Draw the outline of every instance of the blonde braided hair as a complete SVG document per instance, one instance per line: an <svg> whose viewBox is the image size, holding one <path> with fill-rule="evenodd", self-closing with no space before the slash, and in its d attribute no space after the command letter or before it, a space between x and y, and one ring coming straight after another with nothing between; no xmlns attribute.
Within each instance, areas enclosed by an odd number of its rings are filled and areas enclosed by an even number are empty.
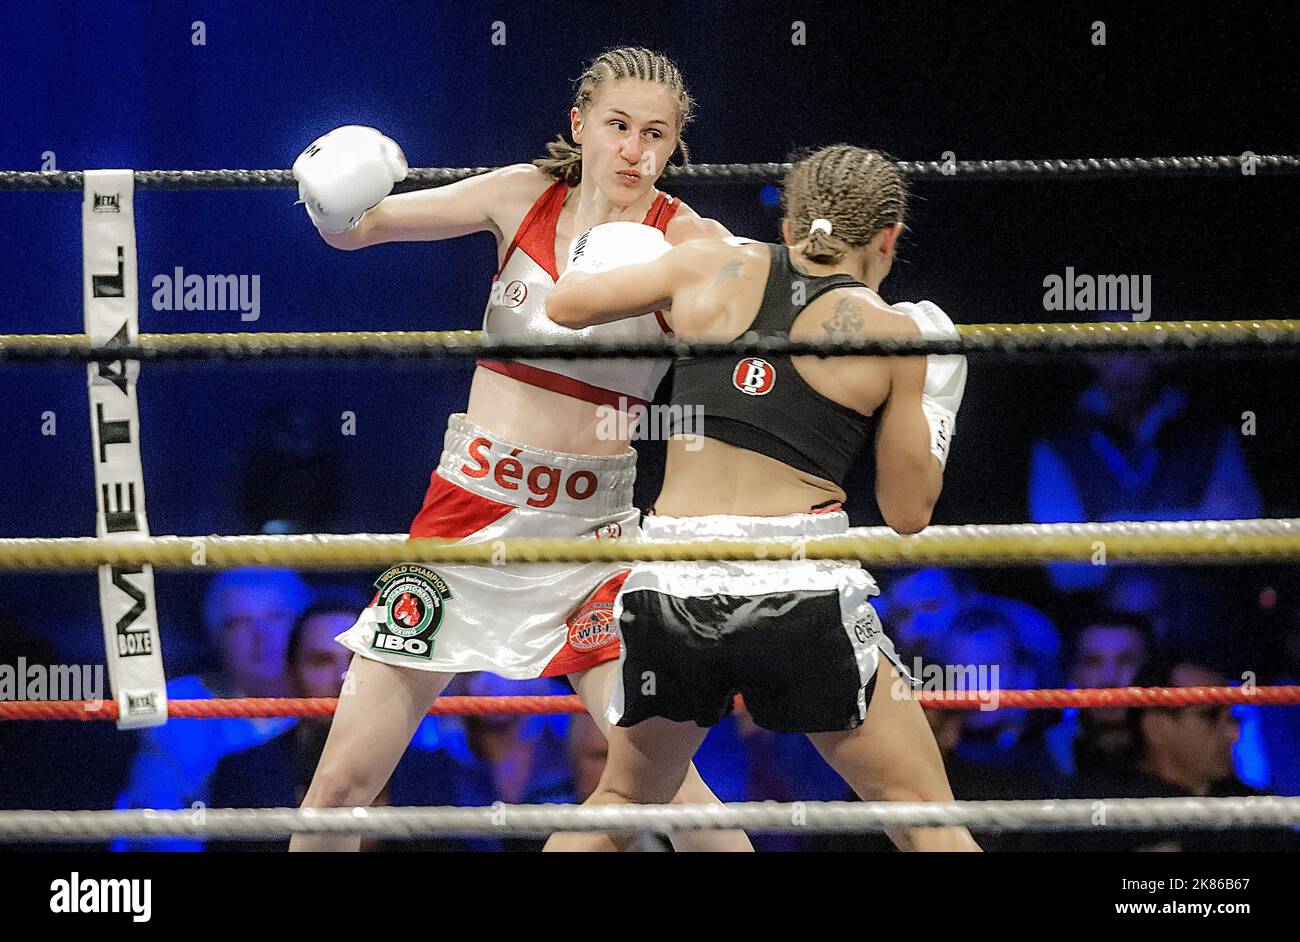
<svg viewBox="0 0 1300 942"><path fill-rule="evenodd" d="M681 150L683 164L688 161L688 150L681 136L686 126L694 116L695 103L686 90L682 76L676 65L666 55L638 47L622 47L607 51L595 59L576 81L574 105L585 118L599 89L606 81L622 79L637 79L661 85L676 93L679 115L677 130L677 149ZM548 156L536 159L531 163L544 172L575 187L581 182L581 146L570 142L561 135L547 145Z"/></svg>
<svg viewBox="0 0 1300 942"><path fill-rule="evenodd" d="M796 246L807 259L818 264L838 264L850 250L868 245L876 234L904 220L907 193L906 184L894 160L879 151L840 144L821 148L799 158L785 178L782 197L785 219L789 221Z"/></svg>

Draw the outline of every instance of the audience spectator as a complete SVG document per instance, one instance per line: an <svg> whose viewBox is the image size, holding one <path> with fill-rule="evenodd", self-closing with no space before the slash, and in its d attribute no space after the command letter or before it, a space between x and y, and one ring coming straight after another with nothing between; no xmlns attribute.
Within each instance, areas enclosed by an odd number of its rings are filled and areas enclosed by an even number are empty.
<svg viewBox="0 0 1300 942"><path fill-rule="evenodd" d="M960 571L932 567L919 570L888 581L887 590L875 603L899 654L909 666L917 658L923 661L929 656L929 648L951 625L959 609L973 607L997 611L1014 624L1018 645L1032 661L1042 683L1053 682L1060 653L1059 637L1049 618L1036 608L1020 600L1001 597L975 589Z"/></svg>
<svg viewBox="0 0 1300 942"><path fill-rule="evenodd" d="M962 592L951 571L933 567L918 570L887 581L887 589L877 601L877 608L899 655L909 665L914 658L927 659L929 646L944 630L962 603Z"/></svg>
<svg viewBox="0 0 1300 942"><path fill-rule="evenodd" d="M294 727L261 744L222 758L211 778L211 799L214 807L298 807L305 794L330 731L329 717L303 719ZM295 697L326 698L339 696L352 654L332 639L350 626L366 600L342 597L315 602L297 618L290 636L286 655ZM408 751L376 804L446 805L453 801L452 763L439 760L424 750L413 748ZM287 850L288 839L272 842L209 842L209 850ZM459 845L454 841L418 842L415 846L395 848L385 842L365 840L361 849L454 849Z"/></svg>
<svg viewBox="0 0 1300 942"><path fill-rule="evenodd" d="M109 722L0 721L0 808L10 810L104 809L112 807L114 795L125 779L131 755L123 746L124 737ZM0 613L0 667L9 681L0 685L0 699L79 695L76 690L54 689L51 669L76 672L81 698L111 700L106 666L62 663L52 644L31 634L10 615ZM24 842L21 850L104 850L105 841L69 844L64 842ZM46 679L39 694L33 694L33 670L40 670Z"/></svg>
<svg viewBox="0 0 1300 942"><path fill-rule="evenodd" d="M944 689L994 695L1004 690L1029 689L1041 686L1030 654L1020 645L1016 623L1002 611L978 606L959 608L939 642L932 647L933 658L921 679L933 687L931 675L943 678ZM990 708L944 711L948 715L932 720L932 728L937 723L951 743L948 754L970 766L971 790L986 790L974 781L983 769L1013 770L1019 780L1036 782L1039 792L1046 792L1050 766L1042 736L1044 726L1041 711L1008 708L991 699ZM997 782L1003 781L998 773L990 773ZM957 732L945 728L955 726Z"/></svg>
<svg viewBox="0 0 1300 942"><path fill-rule="evenodd" d="M1050 761L1036 726L1047 711L926 710L957 799L1257 795L1233 774L1233 749L1239 734L1239 708L1189 707L1172 709L1064 711L1063 722L1047 731ZM490 715L428 721L377 802L398 805L474 805L582 801L602 772L608 746L586 714L574 717ZM305 607L310 593L295 573L267 570L236 570L213 579L204 602L205 624L221 655L221 673L179 678L168 685L169 697L337 695L351 655L332 639L349 625L364 599L331 599ZM328 719L303 720L177 720L140 734L142 747L117 807L183 808L198 800L215 807L291 807L299 804L328 735ZM895 616L948 681L982 676L1002 690L1049 685L1057 635L1045 617L1027 604L975 591L959 575L932 568L903 579ZM1227 678L1204 664L1158 656L1150 623L1142 616L1087 605L1079 615L1066 676L1072 687L1223 685ZM712 749L735 783L725 800L853 800L803 736L779 736L756 728L742 711L731 718ZM1295 849L1296 835L1283 831L1102 831L1079 836L978 834L984 849ZM439 840L364 844L364 850L534 850L541 841L516 839ZM767 849L889 850L884 834L867 834L758 843ZM554 681L510 682L489 673L460 677L460 692L480 695L562 692ZM1300 618L1298 612L1285 639L1286 662L1264 682L1293 683L1300 672ZM1271 756L1295 745L1286 741L1293 710L1262 711L1280 722L1262 724ZM41 807L40 800L19 797L16 775L0 775L0 806ZM118 841L112 849L202 849L198 841ZM282 848L285 842L217 842L213 850ZM646 834L640 850L669 850L668 842ZM1276 777L1270 791L1291 795L1284 772Z"/></svg>
<svg viewBox="0 0 1300 942"><path fill-rule="evenodd" d="M215 674L182 676L166 684L168 699L206 699L216 697L270 697L287 695L290 686L285 657L293 622L310 602L310 591L298 575L288 570L238 569L225 572L212 579L205 596L204 619L206 630L221 654L222 669ZM140 746L126 790L118 797L117 808L187 809L197 802L210 803L207 780L223 756L262 743L292 726L295 721L286 718L175 719L140 732ZM115 840L113 850L202 850L202 841L170 838L151 840Z"/></svg>
<svg viewBox="0 0 1300 942"><path fill-rule="evenodd" d="M1262 794L1243 784L1234 774L1232 752L1240 731L1232 707L1225 705L1202 705L1181 707L1132 709L1126 712L1133 743L1134 764L1128 768L1111 766L1095 774L1080 775L1066 786L1066 795L1096 798L1179 797L1220 797ZM1044 835L1038 841L1054 846L1094 850L1267 850L1300 849L1292 831L1248 828L1216 832L1194 829L1130 831L1100 827L1061 842ZM1227 685L1227 678L1216 669L1189 659L1157 653L1134 677L1135 686L1187 687Z"/></svg>
<svg viewBox="0 0 1300 942"><path fill-rule="evenodd" d="M1030 519L1039 523L1132 520L1232 519L1258 517L1263 503L1241 449L1239 429L1223 426L1211 427L1188 415L1188 395L1182 388L1162 385L1158 365L1148 356L1102 355L1090 358L1098 379L1080 396L1074 416L1060 423L1060 431L1034 444L1029 481ZM1065 591L1101 587L1111 571L1108 567L1076 564L1053 564L1046 567L1056 587Z"/></svg>
<svg viewBox="0 0 1300 942"><path fill-rule="evenodd" d="M302 800L329 731L329 717L301 719L295 726L265 742L221 758L212 776L210 791L213 807L297 807ZM287 642L286 657L294 697L338 697L352 652L333 641L334 636L351 626L359 609L351 603L327 601L313 603L295 621ZM211 850L253 849L287 850L288 839L272 843L208 842Z"/></svg>
<svg viewBox="0 0 1300 942"><path fill-rule="evenodd" d="M1136 676L1154 651L1155 641L1150 624L1141 615L1086 609L1079 614L1073 652L1068 670L1068 683L1076 689L1132 687ZM1128 768L1132 762L1133 736L1125 708L1065 709L1061 722L1049 730L1046 737L1055 767L1064 775L1084 774L1091 775Z"/></svg>
<svg viewBox="0 0 1300 942"><path fill-rule="evenodd" d="M1257 707L1261 738L1271 772L1268 789L1275 794L1294 796L1300 795L1300 706L1284 707ZM1283 685L1300 685L1300 605L1291 614L1282 639L1282 662L1275 674L1268 679L1269 683Z"/></svg>
<svg viewBox="0 0 1300 942"><path fill-rule="evenodd" d="M453 794L447 803L463 806L487 806L499 802L514 804L568 803L574 801L574 786L567 743L569 717L553 715L488 714L463 716L461 736L446 735L442 750L454 763ZM469 675L465 690L470 696L550 695L570 692L560 681L546 678L513 681L485 672ZM545 840L477 838L464 842L471 850L539 850Z"/></svg>

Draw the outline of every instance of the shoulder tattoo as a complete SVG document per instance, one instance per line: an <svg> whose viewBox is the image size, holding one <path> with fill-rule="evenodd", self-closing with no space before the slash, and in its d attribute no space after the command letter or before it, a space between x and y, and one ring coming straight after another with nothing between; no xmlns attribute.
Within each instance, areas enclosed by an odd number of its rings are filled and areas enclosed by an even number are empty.
<svg viewBox="0 0 1300 942"><path fill-rule="evenodd" d="M836 304L833 310L832 317L823 324L823 328L829 336L834 337L857 333L863 328L863 308L849 299L841 299Z"/></svg>
<svg viewBox="0 0 1300 942"><path fill-rule="evenodd" d="M738 276L741 268L741 262L732 259L722 266L715 279L715 283L720 283L724 281Z"/></svg>

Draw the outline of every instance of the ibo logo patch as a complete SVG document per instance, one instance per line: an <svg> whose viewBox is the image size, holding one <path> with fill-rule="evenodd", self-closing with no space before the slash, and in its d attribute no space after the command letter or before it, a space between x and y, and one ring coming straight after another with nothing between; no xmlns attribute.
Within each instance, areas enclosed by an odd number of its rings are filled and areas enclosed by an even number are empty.
<svg viewBox="0 0 1300 942"><path fill-rule="evenodd" d="M445 603L453 597L450 587L442 577L427 567L402 563L385 572L375 583L378 592L374 605L376 613L376 632L371 644L372 649L426 659L432 659L434 638L445 617Z"/></svg>

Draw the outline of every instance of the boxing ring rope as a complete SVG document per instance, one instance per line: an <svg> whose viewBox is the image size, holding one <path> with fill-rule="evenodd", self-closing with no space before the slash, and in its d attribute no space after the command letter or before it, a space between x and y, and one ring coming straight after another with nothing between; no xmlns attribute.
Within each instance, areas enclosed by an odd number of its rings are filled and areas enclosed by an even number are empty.
<svg viewBox="0 0 1300 942"><path fill-rule="evenodd" d="M1203 705L1238 705L1271 706L1300 704L1300 685L1279 686L1103 688L917 692L902 688L904 698L917 700L925 708L952 710L1011 709L1113 708L1117 707L1170 708ZM316 718L334 715L339 698L231 698L168 701L168 717L175 719L252 718ZM585 713L586 709L577 695L445 696L436 700L427 715L524 715ZM117 720L119 708L115 701L55 700L0 701L0 721ZM743 699L736 697L736 709L744 710Z"/></svg>
<svg viewBox="0 0 1300 942"><path fill-rule="evenodd" d="M820 537L646 542L576 538L512 538L480 542L432 539L407 540L398 534L187 536L165 536L103 539L90 537L0 539L0 570L79 570L104 565L150 565L161 569L196 570L259 566L310 569L365 569L407 562L491 565L534 563L749 560L863 560L877 566L937 564L986 565L1039 564L1046 562L1253 563L1300 559L1300 518L1279 519L933 526L916 535L903 536L886 527L855 528L842 535Z"/></svg>
<svg viewBox="0 0 1300 942"><path fill-rule="evenodd" d="M751 833L814 833L963 826L976 830L1024 831L1033 830L1073 831L1184 828L1293 827L1300 823L1300 797L1253 796L1249 797L959 801L947 802L752 802L723 805L494 805L486 807L371 807L88 811L0 811L0 840L101 840L116 836L140 837L175 836L274 839L289 834L359 835L403 839L433 836L543 836L557 831L670 833L734 828Z"/></svg>
<svg viewBox="0 0 1300 942"><path fill-rule="evenodd" d="M1258 320L1070 323L1000 323L957 325L958 339L863 338L796 340L786 337L745 336L731 341L704 341L667 338L649 341L608 341L586 338L569 341L524 342L486 338L478 331L360 331L252 333L141 333L134 344L93 347L85 334L0 334L0 360L29 362L205 359L371 357L392 358L467 357L600 359L604 358L725 357L740 355L813 355L820 356L1068 353L1142 350L1164 352L1220 352L1237 350L1292 351L1300 348L1300 319L1262 319Z"/></svg>
<svg viewBox="0 0 1300 942"><path fill-rule="evenodd" d="M896 161L900 170L906 177L937 179L1067 179L1088 178L1198 177L1228 174L1292 174L1300 172L1300 155L1257 155L1247 152L1234 156L1203 156L915 161ZM206 170L134 170L134 186L138 189L188 190L205 189L297 189L297 184L288 169L214 169ZM664 178L686 182L776 182L793 167L788 163L764 163L696 164L665 168ZM0 171L0 191L41 191L82 190L85 175L78 171L4 171ZM406 180L396 186L397 191L445 185L497 169L492 167L464 167L456 168L410 168Z"/></svg>
<svg viewBox="0 0 1300 942"><path fill-rule="evenodd" d="M886 528L858 528L844 535L793 540L705 540L674 542L515 539L473 544L382 534L280 536L0 539L0 570L80 570L108 564L211 570L251 565L315 569L366 568L400 562L502 564L562 562L751 559L863 559L875 565L1157 562L1257 562L1300 558L1300 519L937 527L906 538ZM753 833L849 831L952 826L1015 831L1193 827L1294 826L1300 823L1300 798L1267 797L917 803L796 802L695 806L495 806L484 808L229 809L0 812L0 839L85 840L121 835L277 838L290 833L358 834L393 837L549 834L554 831L677 831L739 828ZM461 357L702 357L775 354L808 355L1052 354L1107 351L1290 353L1300 348L1300 318L1081 324L993 323L958 326L958 339L798 341L750 336L724 343L669 339L648 343L522 343L485 338L477 331L379 331L139 334L131 344L93 347L85 334L0 334L0 362L362 357L404 358ZM1300 172L1300 155L1233 156L897 162L906 177L943 180L1039 180L1290 175ZM1300 702L1300 686L910 692L923 706L941 709L1145 707L1170 708L1203 704L1293 705ZM168 190L297 189L289 170L133 170L135 188ZM170 700L171 718L327 717L337 709L337 698ZM576 713L585 711L577 697L441 697L428 712L434 715ZM119 703L112 701L0 701L0 720L117 720ZM665 178L685 183L774 182L790 170L790 164L697 164L665 171ZM83 191L87 178L82 172L0 171L0 191ZM398 191L445 185L495 168L412 168Z"/></svg>

